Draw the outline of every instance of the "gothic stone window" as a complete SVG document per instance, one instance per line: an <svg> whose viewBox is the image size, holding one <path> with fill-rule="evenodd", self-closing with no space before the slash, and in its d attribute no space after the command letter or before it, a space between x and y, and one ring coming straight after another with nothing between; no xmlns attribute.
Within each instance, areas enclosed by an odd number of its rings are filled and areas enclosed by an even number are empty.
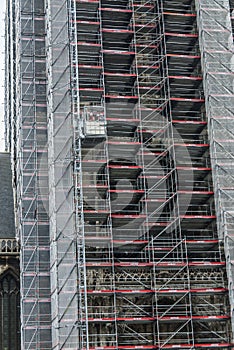
<svg viewBox="0 0 234 350"><path fill-rule="evenodd" d="M10 268L0 275L0 350L20 350L20 319L19 312L20 314L19 293L19 279L15 273L14 273L13 269Z"/></svg>

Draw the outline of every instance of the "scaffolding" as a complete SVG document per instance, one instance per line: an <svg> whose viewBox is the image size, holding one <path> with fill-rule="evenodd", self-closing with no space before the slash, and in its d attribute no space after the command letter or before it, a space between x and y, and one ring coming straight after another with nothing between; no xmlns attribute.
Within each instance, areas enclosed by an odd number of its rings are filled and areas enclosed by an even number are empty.
<svg viewBox="0 0 234 350"><path fill-rule="evenodd" d="M200 2L195 0L51 0L43 1L16 1L16 21L17 43L16 58L17 114L12 135L15 145L17 163L15 169L17 214L19 218L18 231L21 247L21 287L22 349L86 350L175 349L232 349L230 312L226 268L228 273L231 304L233 300L232 274L233 212L230 207L233 196L232 152L231 71L229 45L231 45L230 8L228 0L212 0ZM224 253L224 244L228 263L226 267Z"/></svg>
<svg viewBox="0 0 234 350"><path fill-rule="evenodd" d="M49 235L49 221L46 209L48 205L48 192L47 188L48 178L47 155L46 149L47 135L46 75L45 30L45 15L43 1L15 1L12 6L15 18L13 40L15 40L15 48L13 52L15 56L13 79L12 98L15 98L11 112L11 148L14 158L15 190L17 218L17 235L20 241L21 249L20 257L21 329L21 349L34 349L38 348L51 349L50 279L49 264L50 258Z"/></svg>
<svg viewBox="0 0 234 350"><path fill-rule="evenodd" d="M230 319L223 253L217 233L207 127L201 68L195 5L192 0L176 1L99 1L70 1L70 44L72 55L72 91L74 111L75 189L78 271L78 310L79 348L84 349L172 349L231 348Z"/></svg>
<svg viewBox="0 0 234 350"><path fill-rule="evenodd" d="M70 68L74 53L69 50L68 23L73 24L72 8L67 1L47 1L47 17L48 35L47 40L49 69L48 73L48 117L48 158L50 191L49 195L50 201L49 213L50 221L50 259L51 293L52 333L52 349L79 349L78 318L77 277L80 272L77 268L77 234L75 224L74 184L72 180L75 176L76 166L73 149L73 117L75 113L75 102L72 106L71 100L78 100L73 94L74 90L71 89Z"/></svg>
<svg viewBox="0 0 234 350"><path fill-rule="evenodd" d="M230 13L230 7L231 3L228 1L204 1L203 4L197 2L198 20L200 35L200 44L201 48L203 73L205 77L204 92L205 92L208 127L213 172L215 197L216 205L218 229L220 240L226 240L227 247L226 252L228 265L227 267L229 280L230 300L233 310L233 299L232 290L233 280L232 276L233 272L232 262L233 258L232 245L229 245L232 234L230 230L230 216L232 218L234 193L233 190L233 156L234 158L233 147L234 136L233 131L233 105L234 101L233 86L234 81L233 78L234 65L233 60L233 34Z"/></svg>

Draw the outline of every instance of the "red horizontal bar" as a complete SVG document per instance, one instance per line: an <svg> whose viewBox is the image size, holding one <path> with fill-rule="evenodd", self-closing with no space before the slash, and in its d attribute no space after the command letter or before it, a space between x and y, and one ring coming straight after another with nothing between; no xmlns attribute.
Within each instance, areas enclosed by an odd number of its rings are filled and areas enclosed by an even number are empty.
<svg viewBox="0 0 234 350"><path fill-rule="evenodd" d="M136 74L124 73L115 73L105 72L104 75L107 76L112 76L127 77L134 77L138 76Z"/></svg>
<svg viewBox="0 0 234 350"><path fill-rule="evenodd" d="M186 243L190 243L195 244L200 243L198 244L203 243L213 243L211 244L216 243L217 243L220 241L218 240L186 240Z"/></svg>
<svg viewBox="0 0 234 350"><path fill-rule="evenodd" d="M79 41L78 40L77 45L89 46L93 47L91 46L96 47L101 47L101 45L96 43L84 42ZM76 45L76 43L73 43L71 44Z"/></svg>
<svg viewBox="0 0 234 350"><path fill-rule="evenodd" d="M101 52L105 54L105 53L108 54L124 55L135 55L135 52L131 51L127 51L113 50L102 50Z"/></svg>
<svg viewBox="0 0 234 350"><path fill-rule="evenodd" d="M154 317L121 317L114 318L110 317L111 318L105 317L101 318L88 318L88 321L93 322L108 322L119 321L126 322L143 321L152 321L152 322L156 320L156 318Z"/></svg>
<svg viewBox="0 0 234 350"><path fill-rule="evenodd" d="M89 87L91 88L79 88L80 91L95 91L100 92L105 90L102 88L93 88Z"/></svg>
<svg viewBox="0 0 234 350"><path fill-rule="evenodd" d="M178 79L191 80L195 80L195 81L199 80L203 80L203 78L201 77L185 76L169 76L169 78L174 79Z"/></svg>
<svg viewBox="0 0 234 350"><path fill-rule="evenodd" d="M171 12L163 12L164 15L180 16L185 17L196 17L196 14L192 14L188 13L190 14L186 14Z"/></svg>
<svg viewBox="0 0 234 350"><path fill-rule="evenodd" d="M203 144L189 143L185 143L179 144L181 143L175 143L174 146L187 147L194 147L201 148L208 147L211 145L207 144Z"/></svg>
<svg viewBox="0 0 234 350"><path fill-rule="evenodd" d="M107 214L111 211L107 210L84 210L84 213L92 213L97 214L101 213L104 214L102 213Z"/></svg>
<svg viewBox="0 0 234 350"><path fill-rule="evenodd" d="M192 191L186 190L178 190L178 193L183 194L212 194L215 192L211 191L197 191L193 190L195 191L191 190Z"/></svg>
<svg viewBox="0 0 234 350"><path fill-rule="evenodd" d="M124 99L130 99L128 98L133 99L138 99L138 96L126 95L128 96L124 95L106 95L103 97L109 98Z"/></svg>
<svg viewBox="0 0 234 350"><path fill-rule="evenodd" d="M148 48L146 49L151 48L156 48L159 46L157 45L147 45L147 46L144 44L135 44L136 47L139 47Z"/></svg>
<svg viewBox="0 0 234 350"><path fill-rule="evenodd" d="M205 121L198 121L182 120L172 120L173 123L184 124L190 124L201 125L199 124L203 125L207 125L207 122Z"/></svg>
<svg viewBox="0 0 234 350"><path fill-rule="evenodd" d="M132 10L128 9L123 9L109 8L99 8L99 10L104 11L119 12L128 13L132 13Z"/></svg>
<svg viewBox="0 0 234 350"><path fill-rule="evenodd" d="M177 166L176 169L179 170L189 170L204 171L208 171L212 170L212 168L206 167L186 167L184 166L180 167L182 166Z"/></svg>
<svg viewBox="0 0 234 350"><path fill-rule="evenodd" d="M159 348L153 345L141 345L137 346L132 345L120 346L118 344L118 347L114 346L105 346L91 347L88 349L93 350L116 350L123 349L127 350L138 349L150 349L154 350ZM87 350L83 348L82 350Z"/></svg>
<svg viewBox="0 0 234 350"><path fill-rule="evenodd" d="M97 3L98 5L99 1L100 0L76 0L76 2L81 3Z"/></svg>
<svg viewBox="0 0 234 350"><path fill-rule="evenodd" d="M106 118L107 121L122 121L126 122L124 121L131 122L138 122L141 120L139 119L132 119L124 118L126 119L122 118Z"/></svg>
<svg viewBox="0 0 234 350"><path fill-rule="evenodd" d="M170 344L164 345L159 348L164 349L174 349L178 348L182 349L199 348L209 348L207 349L216 348L232 347L234 345L230 343L206 343L198 344L200 343L196 343L194 344ZM125 350L140 349L147 349L158 350L158 346L156 345L129 345L123 346L117 345L119 346L103 346L91 347L88 349L93 350L117 350L121 349ZM82 350L87 350L83 348Z"/></svg>
<svg viewBox="0 0 234 350"><path fill-rule="evenodd" d="M144 215L136 215L138 214L132 215L116 214L111 214L111 217L114 218L120 219L125 218L131 218L136 219L141 218L145 218L148 216Z"/></svg>
<svg viewBox="0 0 234 350"><path fill-rule="evenodd" d="M197 320L208 319L206 320L211 319L215 319L220 320L224 319L228 319L231 317L228 315L215 315L213 316L192 316L192 319Z"/></svg>
<svg viewBox="0 0 234 350"><path fill-rule="evenodd" d="M149 222L151 223L145 223L145 226L154 227L155 226L164 227L170 224L170 222L157 222L153 223Z"/></svg>
<svg viewBox="0 0 234 350"><path fill-rule="evenodd" d="M110 193L143 193L144 195L145 191L143 190L109 190Z"/></svg>
<svg viewBox="0 0 234 350"><path fill-rule="evenodd" d="M141 144L140 142L132 141L134 142L120 141L107 141L107 144L112 145L141 145Z"/></svg>
<svg viewBox="0 0 234 350"><path fill-rule="evenodd" d="M114 266L129 267L137 267L135 266L142 267L154 267L152 266L159 267L178 267L178 268L182 267L187 266L187 263L183 262L160 262L162 263L154 262L145 263L135 262L122 262L118 263L114 263L114 265ZM207 266L221 267L226 265L225 262L209 262L203 261L205 262L189 262L188 265L192 267ZM108 262L87 262L85 266L104 267L112 266L113 264Z"/></svg>
<svg viewBox="0 0 234 350"><path fill-rule="evenodd" d="M79 69L80 68L84 68L89 69L87 68L96 69L102 69L102 66L98 65L100 66L96 65L98 66L94 65L90 65L78 64Z"/></svg>
<svg viewBox="0 0 234 350"><path fill-rule="evenodd" d="M197 320L217 320L230 319L230 316L226 315L222 315L218 316L214 315L215 316L169 316L159 317L161 316L155 317L119 317L115 318L109 317L111 318L106 317L100 318L88 318L88 321L94 322L97 321L101 322L116 321L126 322L145 321L152 321L152 322L157 320L162 321L185 321L190 319Z"/></svg>
<svg viewBox="0 0 234 350"><path fill-rule="evenodd" d="M105 28L107 29L102 29L102 32L111 33L118 33L116 34L121 33L127 33L131 34L135 32L133 30L123 29L111 29Z"/></svg>
<svg viewBox="0 0 234 350"><path fill-rule="evenodd" d="M135 23L134 27L146 28L144 27L149 28L156 28L156 25L152 24L139 24Z"/></svg>
<svg viewBox="0 0 234 350"><path fill-rule="evenodd" d="M118 243L131 244L147 244L148 242L148 240L129 240L131 241L127 240L115 240L111 241L114 243Z"/></svg>
<svg viewBox="0 0 234 350"><path fill-rule="evenodd" d="M229 343L210 343L204 344L206 343L201 344L197 343L195 345L191 344L183 345L185 344L177 345L168 345L162 346L162 349L169 349L182 348L180 349L187 348L209 348L207 349L216 348L230 347L233 345Z"/></svg>
<svg viewBox="0 0 234 350"><path fill-rule="evenodd" d="M182 101L189 102L187 101L196 102L204 102L205 100L206 99L198 98L189 98L175 97L171 97L170 100L173 101Z"/></svg>
<svg viewBox="0 0 234 350"><path fill-rule="evenodd" d="M214 219L217 217L214 215L181 215L183 216L179 216L183 219Z"/></svg>
<svg viewBox="0 0 234 350"><path fill-rule="evenodd" d="M199 55L189 55L173 54L166 54L167 57L175 57L180 58L184 57L182 58L187 58L192 59L190 58L194 59L195 58L199 59L202 57Z"/></svg>
<svg viewBox="0 0 234 350"><path fill-rule="evenodd" d="M143 169L139 166L135 166L121 165L120 165L108 165L108 168L121 169Z"/></svg>
<svg viewBox="0 0 234 350"><path fill-rule="evenodd" d="M129 289L103 290L87 290L88 295L89 294L102 294L107 293L112 294L110 293L130 294L143 294L158 293L162 294L166 293L170 294L171 293L180 293L178 294L190 292L193 293L223 293L228 291L228 289L226 288L199 288L197 289L161 289L157 290L149 289L144 290L139 289L127 290Z"/></svg>
<svg viewBox="0 0 234 350"><path fill-rule="evenodd" d="M165 31L165 35L168 36L182 37L186 37L197 38L198 36L198 34L181 33L166 32Z"/></svg>
<svg viewBox="0 0 234 350"><path fill-rule="evenodd" d="M112 346L108 346L100 347L100 346L92 348L88 348L91 350L100 350L111 349L115 350L120 349L126 350L139 349L159 349L153 345L142 345L136 346L132 345L120 346L118 344L118 347ZM86 349L81 349L84 350Z"/></svg>
<svg viewBox="0 0 234 350"><path fill-rule="evenodd" d="M226 265L225 262L191 262L187 265L192 266L224 266Z"/></svg>
<svg viewBox="0 0 234 350"><path fill-rule="evenodd" d="M76 20L76 23L82 24L95 25L100 25L100 22L95 21L94 23L94 21L90 21Z"/></svg>
<svg viewBox="0 0 234 350"><path fill-rule="evenodd" d="M118 243L119 245L119 243L123 244L121 243L126 244L145 244L149 242L147 241L142 241L138 240L134 241L129 241L121 239L117 240L118 239L113 239L112 243Z"/></svg>

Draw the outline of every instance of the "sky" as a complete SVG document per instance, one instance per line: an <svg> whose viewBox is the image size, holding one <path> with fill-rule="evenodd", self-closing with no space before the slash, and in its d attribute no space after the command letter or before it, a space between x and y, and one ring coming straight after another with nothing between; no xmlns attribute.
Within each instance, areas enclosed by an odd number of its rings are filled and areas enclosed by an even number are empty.
<svg viewBox="0 0 234 350"><path fill-rule="evenodd" d="M5 37L4 39L5 25L4 21L5 13L5 1L1 0L0 13L0 151L4 151L4 145L5 147L4 140L4 111L4 63L5 57L4 59L5 53Z"/></svg>

